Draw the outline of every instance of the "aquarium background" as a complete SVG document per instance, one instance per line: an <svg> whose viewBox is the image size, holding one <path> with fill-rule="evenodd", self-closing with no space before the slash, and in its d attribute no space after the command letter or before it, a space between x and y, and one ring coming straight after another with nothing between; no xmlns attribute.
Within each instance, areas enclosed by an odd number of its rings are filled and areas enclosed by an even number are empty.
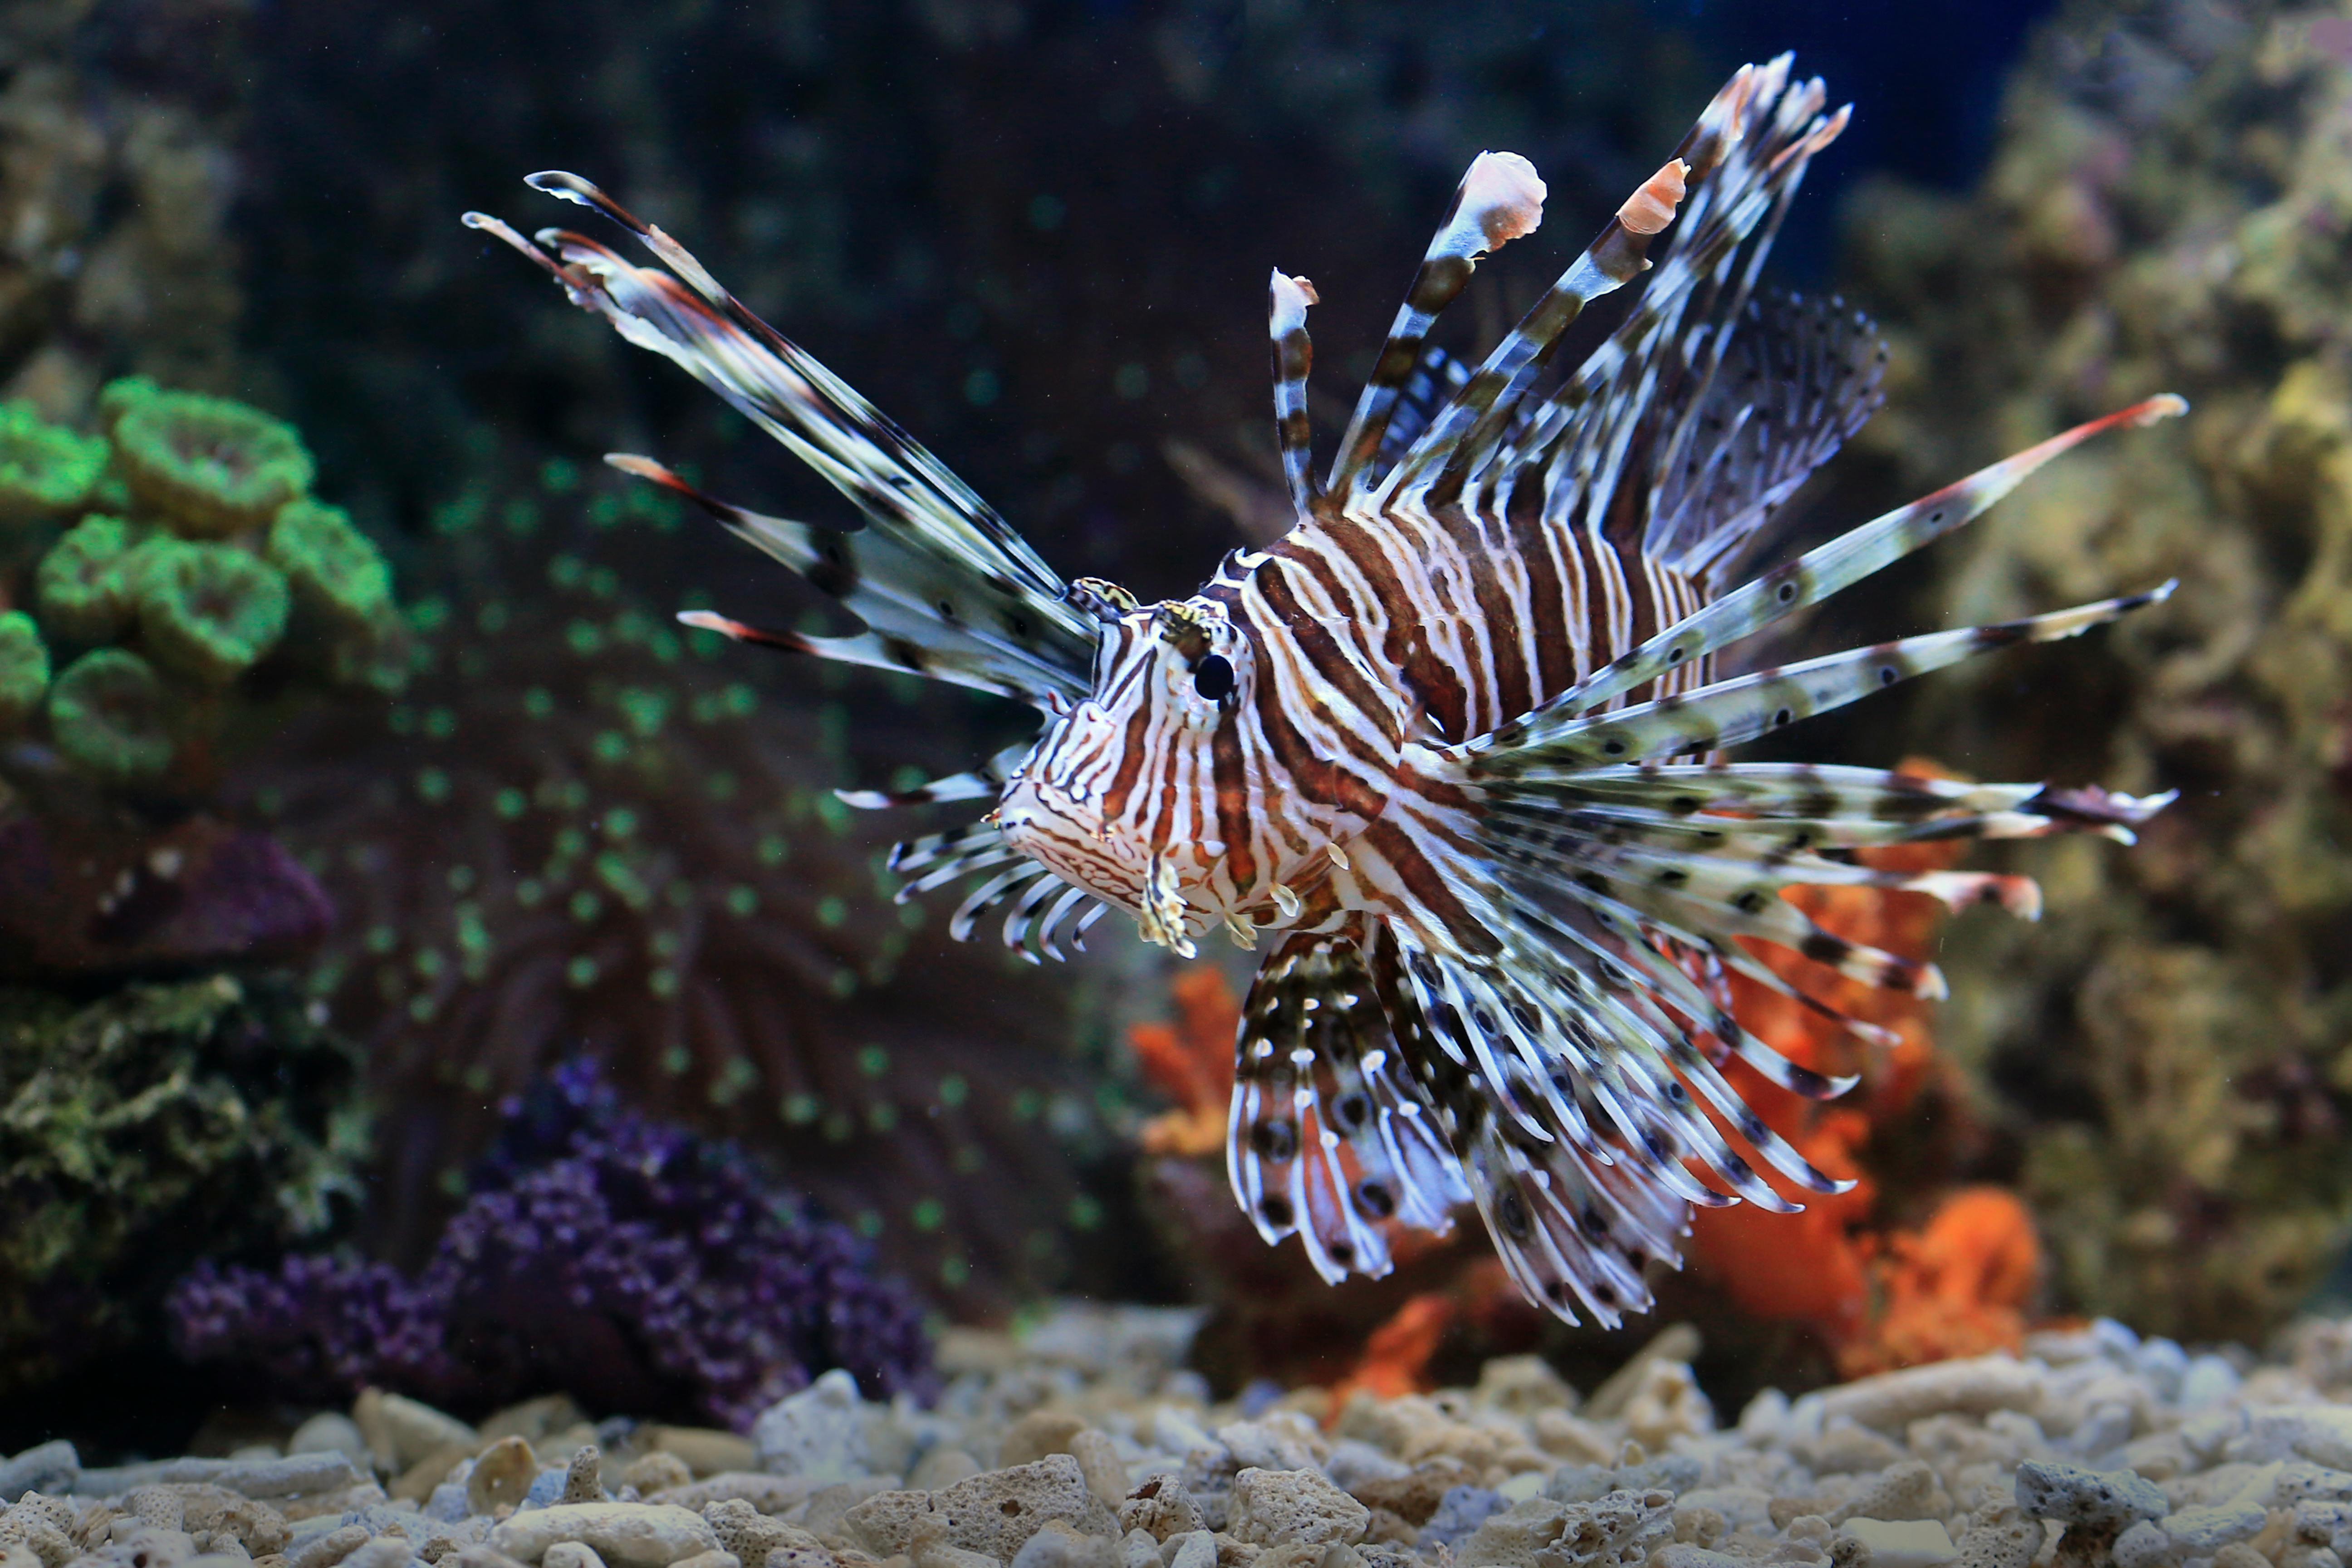
<svg viewBox="0 0 2352 1568"><path fill-rule="evenodd" d="M102 726L105 744L158 725L170 764L93 778L52 718L5 754L0 1086L0 1449L63 1435L98 1451L174 1452L226 1407L324 1403L378 1382L470 1414L522 1394L730 1426L832 1364L879 1393L927 1386L919 1321L1003 1324L1055 1295L1206 1308L1192 1363L1221 1391L1365 1375L1458 1381L1496 1352L1538 1350L1586 1387L1665 1323L1698 1325L1697 1374L1717 1401L2014 1343L2029 1326L2109 1312L2149 1333L2259 1342L2315 1298L2347 1234L2346 601L2349 23L2333 8L2240 4L2007 5L1298 4L253 5L89 0L0 11L0 393L132 463L118 378L236 400L286 422L316 463L307 485L382 552L394 607L353 632L302 599L281 652L194 703ZM1954 1000L1904 1014L1854 1100L1787 1131L1864 1188L1795 1222L1712 1216L1655 1318L1607 1336L1525 1310L1473 1235L1337 1291L1255 1238L1223 1193L1222 1092L1238 965L1184 971L1107 921L1083 963L1038 973L993 942L950 943L940 898L898 907L877 858L909 819L848 814L827 792L959 769L1020 732L994 704L683 635L680 607L823 626L813 595L597 458L639 450L783 514L834 515L838 499L671 367L625 349L457 214L590 226L520 184L534 169L574 169L684 240L744 300L856 385L997 504L1059 569L1178 595L1271 515L1262 279L1271 265L1317 280L1318 426L1333 430L1460 167L1482 147L1525 153L1550 184L1545 236L1496 257L1449 328L1490 341L1740 62L1790 47L1857 117L1813 172L1775 254L1781 287L1841 292L1883 321L1890 403L1813 489L1793 540L1815 539L2077 420L2168 388L2198 406L2189 424L2067 460L1979 524L1795 633L1770 657L2024 613L2181 575L2163 617L1932 679L1803 729L1781 754L2184 793L2137 850L2068 841L1987 858L2044 879L2041 925L1879 904L1823 913L1945 963ZM70 516L10 497L9 585L21 609ZM716 1211L745 1228L697 1238L692 1286L650 1292L648 1238ZM713 1326L758 1289L783 1290L806 1328L746 1348Z"/></svg>

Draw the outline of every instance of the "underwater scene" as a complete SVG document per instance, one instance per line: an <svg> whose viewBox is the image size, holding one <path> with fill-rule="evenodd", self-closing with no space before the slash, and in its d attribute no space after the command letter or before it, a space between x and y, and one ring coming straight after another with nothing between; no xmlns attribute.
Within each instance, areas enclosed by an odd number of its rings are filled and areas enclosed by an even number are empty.
<svg viewBox="0 0 2352 1568"><path fill-rule="evenodd" d="M0 0L0 1568L2344 1568L2352 1559L2352 0Z"/></svg>

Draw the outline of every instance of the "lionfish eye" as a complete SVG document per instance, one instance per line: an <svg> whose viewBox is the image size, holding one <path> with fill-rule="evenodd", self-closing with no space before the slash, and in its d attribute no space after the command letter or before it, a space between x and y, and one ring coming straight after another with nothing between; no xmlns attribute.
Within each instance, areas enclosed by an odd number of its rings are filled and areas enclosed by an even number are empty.
<svg viewBox="0 0 2352 1568"><path fill-rule="evenodd" d="M1217 703L1234 691L1236 683L1234 671L1229 661L1223 656L1212 653L1203 657L1193 671L1196 692L1205 700Z"/></svg>

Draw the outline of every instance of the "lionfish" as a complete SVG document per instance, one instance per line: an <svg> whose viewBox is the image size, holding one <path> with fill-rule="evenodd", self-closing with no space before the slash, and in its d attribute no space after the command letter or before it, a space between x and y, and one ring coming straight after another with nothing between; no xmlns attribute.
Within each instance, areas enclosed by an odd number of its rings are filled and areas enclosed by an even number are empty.
<svg viewBox="0 0 2352 1568"><path fill-rule="evenodd" d="M1843 1191L1765 1124L1724 1073L1733 1058L1801 1097L1835 1097L1853 1084L1790 1062L1746 1030L1727 1002L1735 974L1874 1037L1758 953L1778 946L1855 980L1921 996L1944 993L1937 969L1831 934L1780 895L1793 885L1889 887L2037 916L2039 890L2021 876L1873 869L1853 852L1873 846L2086 830L2119 840L2173 797L1929 778L1852 766L1722 761L1725 750L1979 652L2072 637L2168 595L2172 585L2023 620L1906 638L1744 674L1718 674L1720 653L1970 521L2044 463L2097 433L2185 412L2165 395L2072 429L1735 585L1737 570L1783 503L1877 406L1884 351L1870 322L1841 303L1759 292L1758 270L1810 163L1849 122L1784 57L1733 75L1678 148L1475 368L1428 344L1432 324L1488 253L1537 227L1546 188L1525 158L1482 152L1426 251L1327 472L1316 472L1307 410L1308 281L1276 271L1269 290L1276 427L1294 524L1274 543L1233 551L1195 595L1150 605L1102 579L1065 580L936 458L728 292L677 242L574 174L532 174L536 189L596 209L640 238L669 270L635 267L589 237L467 216L551 272L573 302L698 378L845 494L862 523L790 521L724 503L640 456L606 461L687 498L848 609L864 630L822 637L693 612L680 619L746 642L934 679L1031 703L1043 730L974 770L898 793L843 792L859 807L991 800L975 824L898 845L901 898L985 872L950 922L957 939L1009 900L1003 940L1034 961L1115 906L1179 954L1219 926L1244 949L1273 943L1243 1006L1227 1154L1235 1195L1269 1244L1295 1234L1327 1280L1387 1272L1394 1224L1446 1233L1454 1207L1474 1201L1518 1287L1567 1321L1649 1308L1648 1264L1676 1263L1693 1204L1794 1211L1738 1147L1806 1193ZM1572 371L1553 363L1583 307L1647 273L1621 323Z"/></svg>

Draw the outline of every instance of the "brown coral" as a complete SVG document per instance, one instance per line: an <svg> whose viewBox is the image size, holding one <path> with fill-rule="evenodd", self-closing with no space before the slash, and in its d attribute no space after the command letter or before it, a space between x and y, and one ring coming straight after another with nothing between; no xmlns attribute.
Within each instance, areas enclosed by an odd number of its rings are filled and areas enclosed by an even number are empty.
<svg viewBox="0 0 2352 1568"><path fill-rule="evenodd" d="M1957 1003L1941 1026L1945 1049L1995 1095L1987 1107L2024 1156L2024 1184L2044 1228L2056 1304L2184 1338L2261 1338L2304 1298L2352 1232L2352 1181L2335 1136L2352 1100L2352 962L2341 936L2352 910L2352 81L2323 34L2342 22L2336 6L2222 5L2189 12L2081 4L2046 34L2009 90L2000 146L1982 188L1964 201L1892 192L1854 217L1852 290L1883 312L1894 347L1889 408L1861 437L1906 487L2149 390L2177 389L2196 406L2180 440L2081 457L1988 514L1937 578L1923 613L1939 624L1994 620L2095 584L2183 581L2163 619L2117 630L2021 706L2001 669L1971 670L1913 694L1915 731L1990 775L2102 777L2126 788L2183 790L2132 856L2101 856L2088 845L2034 847L2051 918L2036 930L1964 922L1950 967L2002 978Z"/></svg>

